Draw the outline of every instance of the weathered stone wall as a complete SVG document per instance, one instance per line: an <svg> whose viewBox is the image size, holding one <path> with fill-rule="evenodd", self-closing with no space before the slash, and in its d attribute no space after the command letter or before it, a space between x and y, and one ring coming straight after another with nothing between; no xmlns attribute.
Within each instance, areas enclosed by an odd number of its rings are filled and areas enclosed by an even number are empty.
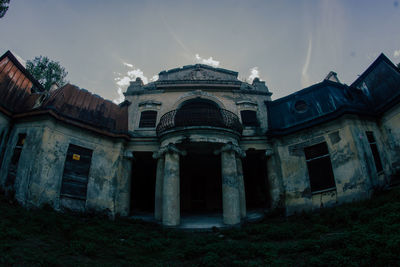
<svg viewBox="0 0 400 267"><path fill-rule="evenodd" d="M47 119L17 123L14 128L6 152L3 167L1 171L2 185L7 175L9 164L19 133L26 133L27 137L20 157L15 185L16 197L19 202L29 205L40 206L46 203L57 209L61 209L63 204L66 208L81 211L93 211L105 213L112 216L116 213L127 215L129 211L129 195L130 163L129 159L124 158L124 141L109 138L75 127L61 123L47 117ZM69 144L73 144L93 150L87 188L87 198L83 205L78 201L67 199L63 202L60 196L60 192L65 160Z"/></svg>
<svg viewBox="0 0 400 267"><path fill-rule="evenodd" d="M346 116L335 121L307 129L272 141L274 145L274 153L268 161L276 164L268 164L269 179L275 186L271 187L271 195L273 199L273 205L280 199L279 195L284 195L286 210L288 215L305 210L311 210L336 204L369 197L371 191L374 186L385 182L385 174L388 170L387 158L380 141L381 137L376 123L360 119L353 116ZM337 190L318 193L311 192L307 166L304 152L304 148L322 142L327 143ZM377 144L385 171L380 175L376 174L372 154L364 131L373 131L377 140ZM282 179L283 191L279 189L279 179Z"/></svg>
<svg viewBox="0 0 400 267"><path fill-rule="evenodd" d="M390 165L391 171L394 174L400 176L400 105L396 105L391 109L384 114L381 119L380 127L382 134L382 142L384 143Z"/></svg>

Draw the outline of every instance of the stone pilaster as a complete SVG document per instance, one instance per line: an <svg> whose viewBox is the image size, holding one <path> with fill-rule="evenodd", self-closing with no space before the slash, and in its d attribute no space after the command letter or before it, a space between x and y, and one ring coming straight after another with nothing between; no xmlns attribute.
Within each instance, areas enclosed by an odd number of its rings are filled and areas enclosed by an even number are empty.
<svg viewBox="0 0 400 267"><path fill-rule="evenodd" d="M284 187L280 172L280 164L278 155L273 153L273 149L267 149L265 154L267 158L267 168L271 200L271 208L273 209L280 208L284 206Z"/></svg>
<svg viewBox="0 0 400 267"><path fill-rule="evenodd" d="M237 156L236 159L237 170L238 184L239 193L240 203L240 210L241 218L245 218L246 216L246 204L245 189L243 173L242 162L241 158Z"/></svg>
<svg viewBox="0 0 400 267"><path fill-rule="evenodd" d="M162 206L163 200L163 188L164 168L165 162L164 155L162 155L162 156L158 158L157 165L156 181L155 188L155 200L154 215L155 219L161 221L162 219L162 214L163 204Z"/></svg>

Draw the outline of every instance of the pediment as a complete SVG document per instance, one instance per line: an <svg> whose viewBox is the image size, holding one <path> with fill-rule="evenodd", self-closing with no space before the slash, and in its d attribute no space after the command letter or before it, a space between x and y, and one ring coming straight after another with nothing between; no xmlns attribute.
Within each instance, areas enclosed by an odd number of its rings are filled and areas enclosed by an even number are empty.
<svg viewBox="0 0 400 267"><path fill-rule="evenodd" d="M200 80L216 80L233 81L237 81L237 77L238 73L229 70L218 68L214 68L210 66L198 64L197 65L185 66L181 68L173 69L168 71L164 71L159 74L159 81L187 80L191 80L195 81Z"/></svg>

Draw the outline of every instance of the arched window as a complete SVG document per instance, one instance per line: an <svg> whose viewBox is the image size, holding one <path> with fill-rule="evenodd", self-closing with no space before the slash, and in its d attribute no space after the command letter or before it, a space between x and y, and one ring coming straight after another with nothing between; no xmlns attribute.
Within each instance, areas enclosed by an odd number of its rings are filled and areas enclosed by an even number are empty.
<svg viewBox="0 0 400 267"><path fill-rule="evenodd" d="M156 126L157 112L158 111L142 111L141 113L139 125L139 128L153 128Z"/></svg>
<svg viewBox="0 0 400 267"><path fill-rule="evenodd" d="M199 126L203 125L216 126L221 126L223 123L223 118L220 109L217 104L211 101L203 99L194 99L183 103L183 104L178 110L175 117L175 126Z"/></svg>

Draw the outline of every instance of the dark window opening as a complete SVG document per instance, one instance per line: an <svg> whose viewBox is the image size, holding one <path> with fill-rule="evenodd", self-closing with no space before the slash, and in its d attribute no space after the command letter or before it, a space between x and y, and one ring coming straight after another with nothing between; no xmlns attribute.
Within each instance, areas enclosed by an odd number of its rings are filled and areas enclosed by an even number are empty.
<svg viewBox="0 0 400 267"><path fill-rule="evenodd" d="M130 213L132 214L140 212L149 213L154 213L155 197L155 186L156 178L157 160L152 157L153 152L134 152L134 159L132 165L131 193L130 206Z"/></svg>
<svg viewBox="0 0 400 267"><path fill-rule="evenodd" d="M379 172L383 171L383 168L381 160L378 149L377 148L377 144L372 131L367 131L366 134L371 150L374 160L375 165L377 172Z"/></svg>
<svg viewBox="0 0 400 267"><path fill-rule="evenodd" d="M24 143L25 143L26 135L25 133L21 133L23 134L18 134L18 139L15 147L13 151L13 152L9 166L7 178L4 185L13 187L15 182L19 160L20 158Z"/></svg>
<svg viewBox="0 0 400 267"><path fill-rule="evenodd" d="M259 126L259 123L257 117L256 111L246 110L244 110L239 113L241 113L242 123L245 126Z"/></svg>
<svg viewBox="0 0 400 267"><path fill-rule="evenodd" d="M306 102L303 100L299 100L295 102L295 110L298 112L302 113L307 111L308 110L308 106Z"/></svg>
<svg viewBox="0 0 400 267"><path fill-rule="evenodd" d="M187 156L181 158L180 171L181 175L180 184L180 199L181 211L186 214L197 213L217 213L222 212L222 190L221 167L221 159L220 155L208 154L197 154L190 151Z"/></svg>
<svg viewBox="0 0 400 267"><path fill-rule="evenodd" d="M2 131L0 137L0 146L2 146L3 140L3 136L5 131Z"/></svg>
<svg viewBox="0 0 400 267"><path fill-rule="evenodd" d="M143 111L142 110L139 124L139 128L154 128L156 125L157 111Z"/></svg>
<svg viewBox="0 0 400 267"><path fill-rule="evenodd" d="M67 153L64 169L62 181L61 191L61 195L63 196L80 199L86 199L88 179L91 164L92 150L71 144L70 143Z"/></svg>
<svg viewBox="0 0 400 267"><path fill-rule="evenodd" d="M270 203L269 186L267 172L267 164L266 160L265 151L255 150L248 150L246 153L246 157L242 159L243 173L245 186L246 208L249 210L264 209L270 207Z"/></svg>
<svg viewBox="0 0 400 267"><path fill-rule="evenodd" d="M315 192L332 189L336 187L333 172L332 166L328 149L326 142L325 142L308 147L304 148L305 155L306 159L310 182L311 190L313 192Z"/></svg>

